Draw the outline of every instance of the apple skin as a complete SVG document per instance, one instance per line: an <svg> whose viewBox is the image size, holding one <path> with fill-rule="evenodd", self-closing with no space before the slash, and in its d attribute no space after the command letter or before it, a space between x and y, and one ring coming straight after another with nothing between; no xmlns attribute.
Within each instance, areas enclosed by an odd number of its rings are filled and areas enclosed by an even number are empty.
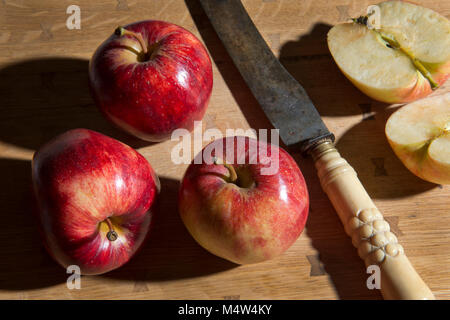
<svg viewBox="0 0 450 320"><path fill-rule="evenodd" d="M418 147L414 145L408 147L397 144L388 138L388 142L396 155L409 171L418 177L429 182L442 185L450 185L450 166L435 160L429 155L427 146Z"/></svg>
<svg viewBox="0 0 450 320"><path fill-rule="evenodd" d="M271 259L285 252L296 240L303 230L307 219L309 207L309 197L307 187L303 176L295 161L287 152L280 148L251 138L238 136L216 140L210 144L222 143L224 159L234 149L234 163L237 163L237 154L245 155L247 164L232 164L239 178L241 187L224 179L230 173L225 166L218 164L196 164L192 163L188 168L182 181L179 194L179 209L182 220L190 233L198 243L213 254L239 264L255 263ZM256 156L256 148L252 148L255 144L267 150L268 157L271 155L270 146L279 150L279 171L272 175L261 175L261 168L268 165L259 161L250 165L248 160ZM206 156L206 146L198 156ZM239 141L246 147L238 150Z"/></svg>
<svg viewBox="0 0 450 320"><path fill-rule="evenodd" d="M397 88L387 88L371 86L357 79L346 71L341 65L338 60L331 44L331 38L333 33L337 27L342 28L347 27L348 34L352 31L350 22L338 25L331 29L328 35L328 45L331 54L339 69L352 84L365 94L375 100L390 104L405 103L412 102L425 97L432 93L433 91L429 82L421 73L417 72L417 76L411 80L409 84L403 87ZM435 81L440 87L444 84L450 76L450 60L442 63L428 64L424 63Z"/></svg>
<svg viewBox="0 0 450 320"><path fill-rule="evenodd" d="M147 141L156 142L168 139L175 129L184 128L191 131L195 121L201 120L206 111L213 85L213 72L210 58L204 46L193 34L181 27L167 22L147 20L127 25L125 29L141 34L153 56L146 61L139 62L138 53L142 51L139 41L131 35L111 35L95 52L90 62L89 71L89 82L94 101L104 115L116 125L131 134Z"/></svg>
<svg viewBox="0 0 450 320"><path fill-rule="evenodd" d="M46 144L35 153L32 162L32 176L35 194L39 207L38 219L45 246L52 257L65 268L70 265L79 265L82 275L101 274L120 267L134 255L146 238L152 219L154 206L159 189L159 180L147 160L132 148L116 140L94 131L83 129L74 129L60 135ZM105 221L109 218L118 237L112 242L107 237L108 227Z"/></svg>
<svg viewBox="0 0 450 320"><path fill-rule="evenodd" d="M446 93L441 95L435 95L406 105L395 111L386 122L385 133L388 142L396 155L409 171L424 180L435 184L446 185L450 185L450 163L448 155L450 150L445 141L450 141L450 93ZM420 132L425 131L427 134L406 143L397 137L399 127L406 137L411 137L411 131ZM406 126L413 126L413 129Z"/></svg>
<svg viewBox="0 0 450 320"><path fill-rule="evenodd" d="M371 87L359 81L352 77L339 66L339 68L344 75L361 91L368 96L375 100L390 104L405 103L412 102L430 95L433 91L429 82L422 74L418 73L417 78L412 81L408 87L396 89L386 89ZM434 79L439 86L442 86L450 76L450 74L448 66L450 63L446 63L436 67L436 71L431 73Z"/></svg>

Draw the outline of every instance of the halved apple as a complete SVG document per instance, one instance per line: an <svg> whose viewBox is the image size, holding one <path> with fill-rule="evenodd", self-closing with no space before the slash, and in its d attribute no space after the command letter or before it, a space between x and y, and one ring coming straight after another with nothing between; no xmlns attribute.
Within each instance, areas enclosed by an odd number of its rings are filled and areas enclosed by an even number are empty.
<svg viewBox="0 0 450 320"><path fill-rule="evenodd" d="M333 57L338 66L347 78L358 88L373 99L388 103L401 103L413 101L426 96L446 81L450 74L450 22L444 17L429 9L409 3L397 1L389 1L378 4L379 29L371 28L371 24L366 22L374 19L375 17L362 16L350 22L336 25L328 32L328 46Z"/></svg>
<svg viewBox="0 0 450 320"><path fill-rule="evenodd" d="M430 97L414 102L401 108L391 115L386 124L385 132L388 140L392 148L398 157L409 170L419 177L430 182L441 184L450 184L450 92L443 95Z"/></svg>

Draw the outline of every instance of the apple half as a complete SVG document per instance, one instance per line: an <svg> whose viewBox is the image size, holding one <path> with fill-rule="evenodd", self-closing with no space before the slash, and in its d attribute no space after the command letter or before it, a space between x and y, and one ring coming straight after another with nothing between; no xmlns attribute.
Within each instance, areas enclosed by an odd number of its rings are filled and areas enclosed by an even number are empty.
<svg viewBox="0 0 450 320"><path fill-rule="evenodd" d="M392 148L398 157L409 170L422 179L438 184L450 184L450 92L443 95L430 97L414 102L401 108L390 116L386 125L385 132L388 140Z"/></svg>
<svg viewBox="0 0 450 320"><path fill-rule="evenodd" d="M394 1L387 1L377 5L379 9L371 12L378 12L379 28L375 28L375 15L362 16L350 22L336 25L328 33L328 47L337 65L347 78L358 88L367 95L376 100L388 103L401 103L410 102L426 96L444 83L450 74L450 22L444 17L429 9L406 2Z"/></svg>

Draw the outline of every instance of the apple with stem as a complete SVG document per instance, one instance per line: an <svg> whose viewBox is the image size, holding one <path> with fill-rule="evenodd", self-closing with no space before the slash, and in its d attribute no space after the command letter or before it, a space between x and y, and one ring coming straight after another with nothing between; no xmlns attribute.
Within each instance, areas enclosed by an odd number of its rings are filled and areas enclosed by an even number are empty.
<svg viewBox="0 0 450 320"><path fill-rule="evenodd" d="M198 156L206 161L194 161L188 168L182 181L179 196L179 209L181 218L189 232L198 243L213 254L239 264L256 263L276 257L288 249L300 235L306 223L309 207L309 199L307 187L302 174L293 158L284 150L274 145L246 137L238 136L216 140L204 148Z"/></svg>
<svg viewBox="0 0 450 320"><path fill-rule="evenodd" d="M178 128L193 129L194 121L201 120L206 110L212 89L213 81L212 65L208 54L204 46L193 34L181 27L167 22L150 20L133 23L123 27L118 27L113 35L100 45L91 59L89 69L89 82L94 101L104 115L116 125L127 132L144 140L155 142L168 139L173 131Z"/></svg>
<svg viewBox="0 0 450 320"><path fill-rule="evenodd" d="M347 78L358 88L373 99L388 103L403 103L413 101L426 96L443 84L450 75L450 22L444 17L429 9L409 3L400 1L387 1L377 5L378 9L373 9L372 14L354 19L350 22L336 25L328 32L328 46L337 65Z"/></svg>
<svg viewBox="0 0 450 320"><path fill-rule="evenodd" d="M390 116L386 124L385 132L389 143L397 156L410 171L419 177L427 181L438 184L450 184L450 93L429 97L414 102L402 107Z"/></svg>
<svg viewBox="0 0 450 320"><path fill-rule="evenodd" d="M52 257L64 267L71 265L79 266L82 274L101 274L120 267L130 259L141 246L148 233L159 188L159 180L147 160L132 148L116 140L91 130L83 129L74 129L58 136L39 149L34 155L32 163L32 177L36 196L39 206L38 220L46 248Z"/></svg>

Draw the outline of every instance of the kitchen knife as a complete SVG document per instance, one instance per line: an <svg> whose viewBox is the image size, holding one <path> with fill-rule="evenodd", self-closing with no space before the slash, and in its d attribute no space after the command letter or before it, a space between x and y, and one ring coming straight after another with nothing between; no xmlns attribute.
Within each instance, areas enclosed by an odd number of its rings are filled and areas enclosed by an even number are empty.
<svg viewBox="0 0 450 320"><path fill-rule="evenodd" d="M379 266L381 273L381 291L384 299L434 299L433 294L415 270L406 256L403 249L390 229L389 225L375 205L360 182L354 169L340 155L334 145L334 136L326 127L304 89L283 67L267 45L239 0L200 0L203 7L215 30L244 79L270 121L278 130L283 143L289 147L296 147L312 157L316 167L322 188L327 194L338 214L360 257L364 260L367 267L371 265Z"/></svg>

